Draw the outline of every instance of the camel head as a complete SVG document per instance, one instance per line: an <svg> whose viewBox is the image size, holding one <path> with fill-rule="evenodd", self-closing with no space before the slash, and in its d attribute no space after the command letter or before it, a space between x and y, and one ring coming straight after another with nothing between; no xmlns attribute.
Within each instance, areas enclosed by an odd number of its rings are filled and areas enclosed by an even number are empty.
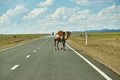
<svg viewBox="0 0 120 80"><path fill-rule="evenodd" d="M67 38L65 39L68 39L70 37L71 33L70 31L66 31Z"/></svg>

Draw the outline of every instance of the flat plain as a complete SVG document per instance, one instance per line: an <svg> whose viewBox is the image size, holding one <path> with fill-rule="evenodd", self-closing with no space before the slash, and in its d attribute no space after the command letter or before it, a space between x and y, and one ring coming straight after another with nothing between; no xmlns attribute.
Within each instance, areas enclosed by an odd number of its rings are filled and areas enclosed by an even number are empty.
<svg viewBox="0 0 120 80"><path fill-rule="evenodd" d="M0 35L0 49L3 49L15 46L19 44L21 44L31 41L35 39L40 38L49 34L10 34L8 35Z"/></svg>

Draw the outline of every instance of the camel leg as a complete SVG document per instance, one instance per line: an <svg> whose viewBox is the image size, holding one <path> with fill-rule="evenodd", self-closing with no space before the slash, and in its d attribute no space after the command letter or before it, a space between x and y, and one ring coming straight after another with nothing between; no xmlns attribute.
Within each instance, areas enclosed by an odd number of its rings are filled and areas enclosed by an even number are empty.
<svg viewBox="0 0 120 80"><path fill-rule="evenodd" d="M65 40L62 41L63 49L65 52Z"/></svg>
<svg viewBox="0 0 120 80"><path fill-rule="evenodd" d="M54 39L54 43L55 49L56 51L56 39Z"/></svg>
<svg viewBox="0 0 120 80"><path fill-rule="evenodd" d="M59 41L60 43L59 39L54 39L54 42L55 50L59 50Z"/></svg>
<svg viewBox="0 0 120 80"><path fill-rule="evenodd" d="M59 51L59 41L57 41L57 48Z"/></svg>

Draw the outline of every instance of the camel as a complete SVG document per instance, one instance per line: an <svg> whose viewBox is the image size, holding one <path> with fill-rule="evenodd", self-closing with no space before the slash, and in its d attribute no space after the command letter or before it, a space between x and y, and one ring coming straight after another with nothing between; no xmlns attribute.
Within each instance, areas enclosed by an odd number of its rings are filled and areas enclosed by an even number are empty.
<svg viewBox="0 0 120 80"><path fill-rule="evenodd" d="M55 50L59 50L59 42L62 42L62 46L64 46L60 49L63 49L65 52L65 44L66 40L70 37L71 32L69 31L63 32L65 31L58 31L55 35L54 42Z"/></svg>

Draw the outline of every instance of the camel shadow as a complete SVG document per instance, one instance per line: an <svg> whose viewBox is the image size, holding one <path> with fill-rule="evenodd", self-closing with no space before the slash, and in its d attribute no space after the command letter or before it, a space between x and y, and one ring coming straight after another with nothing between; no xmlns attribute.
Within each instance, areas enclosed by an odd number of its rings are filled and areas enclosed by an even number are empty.
<svg viewBox="0 0 120 80"><path fill-rule="evenodd" d="M59 49L55 49L55 51L74 51L70 49L64 49L66 50L61 49L57 50Z"/></svg>
<svg viewBox="0 0 120 80"><path fill-rule="evenodd" d="M65 51L74 51L70 49L69 49L65 49Z"/></svg>

